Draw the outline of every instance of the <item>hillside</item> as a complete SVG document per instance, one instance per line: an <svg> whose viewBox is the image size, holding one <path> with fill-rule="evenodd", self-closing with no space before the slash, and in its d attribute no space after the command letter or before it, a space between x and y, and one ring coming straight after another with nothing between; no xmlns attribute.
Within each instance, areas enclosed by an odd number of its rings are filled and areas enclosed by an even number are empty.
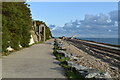
<svg viewBox="0 0 120 80"><path fill-rule="evenodd" d="M30 32L32 29L33 23L31 15L31 12L28 4L24 2L3 2L2 5L2 52L7 52L6 48L10 47L9 46L15 50L19 50L21 45L24 49L24 47L28 47L30 42L31 36L31 32ZM49 36L52 36L49 28L48 28L46 24L41 21L41 23L45 25L46 27L46 40L49 39ZM39 20L38 22L40 22Z"/></svg>

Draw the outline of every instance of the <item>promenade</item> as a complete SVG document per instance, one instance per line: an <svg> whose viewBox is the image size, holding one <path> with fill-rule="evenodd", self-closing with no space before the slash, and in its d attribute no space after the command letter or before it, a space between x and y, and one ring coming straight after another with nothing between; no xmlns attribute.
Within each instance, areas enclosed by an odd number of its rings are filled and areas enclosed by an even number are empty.
<svg viewBox="0 0 120 80"><path fill-rule="evenodd" d="M46 43L40 44L36 44L32 46L19 51L13 53L8 56L4 57L3 56L2 65L3 70L2 75L3 78L65 78L64 74L64 70L60 65L59 67L59 63L55 58L53 54L53 48L52 50L54 41L52 38L51 40L44 42Z"/></svg>

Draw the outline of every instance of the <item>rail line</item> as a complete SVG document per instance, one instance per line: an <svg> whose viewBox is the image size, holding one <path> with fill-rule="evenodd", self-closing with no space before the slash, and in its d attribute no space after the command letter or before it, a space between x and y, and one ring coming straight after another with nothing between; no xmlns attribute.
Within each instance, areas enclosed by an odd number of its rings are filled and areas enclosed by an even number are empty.
<svg viewBox="0 0 120 80"><path fill-rule="evenodd" d="M102 60L106 62L109 62L109 64L115 67L120 68L120 51L118 48L117 50L117 46L115 49L112 49L112 47L108 48L110 47L106 47L106 44L104 47L102 44L102 46L97 43L92 44L86 41L81 40L77 40L73 39L71 40L69 39L66 41L73 45L77 47L87 53L93 56Z"/></svg>

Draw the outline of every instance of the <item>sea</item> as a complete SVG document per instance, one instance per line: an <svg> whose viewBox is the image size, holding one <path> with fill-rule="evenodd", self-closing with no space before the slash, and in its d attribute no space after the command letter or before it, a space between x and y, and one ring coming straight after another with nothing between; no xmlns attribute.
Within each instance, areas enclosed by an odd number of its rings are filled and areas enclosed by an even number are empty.
<svg viewBox="0 0 120 80"><path fill-rule="evenodd" d="M120 40L119 42L120 38L119 39L117 38L81 38L77 37L77 39L87 40L92 41L104 43L116 45L120 45Z"/></svg>

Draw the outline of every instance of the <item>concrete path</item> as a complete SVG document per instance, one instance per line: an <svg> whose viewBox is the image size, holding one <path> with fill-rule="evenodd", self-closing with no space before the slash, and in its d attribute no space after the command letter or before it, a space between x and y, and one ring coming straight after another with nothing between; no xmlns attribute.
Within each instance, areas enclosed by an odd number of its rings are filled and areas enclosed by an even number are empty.
<svg viewBox="0 0 120 80"><path fill-rule="evenodd" d="M45 43L43 44L37 44L19 51L15 52L14 53L9 55L9 56L3 58L2 63L3 73L2 77L5 78L65 78L64 74L64 70L63 68L59 66L59 62L56 60L55 59L55 58L52 53L53 52L52 47L53 49L53 45L50 43L53 43L53 40L50 40Z"/></svg>

